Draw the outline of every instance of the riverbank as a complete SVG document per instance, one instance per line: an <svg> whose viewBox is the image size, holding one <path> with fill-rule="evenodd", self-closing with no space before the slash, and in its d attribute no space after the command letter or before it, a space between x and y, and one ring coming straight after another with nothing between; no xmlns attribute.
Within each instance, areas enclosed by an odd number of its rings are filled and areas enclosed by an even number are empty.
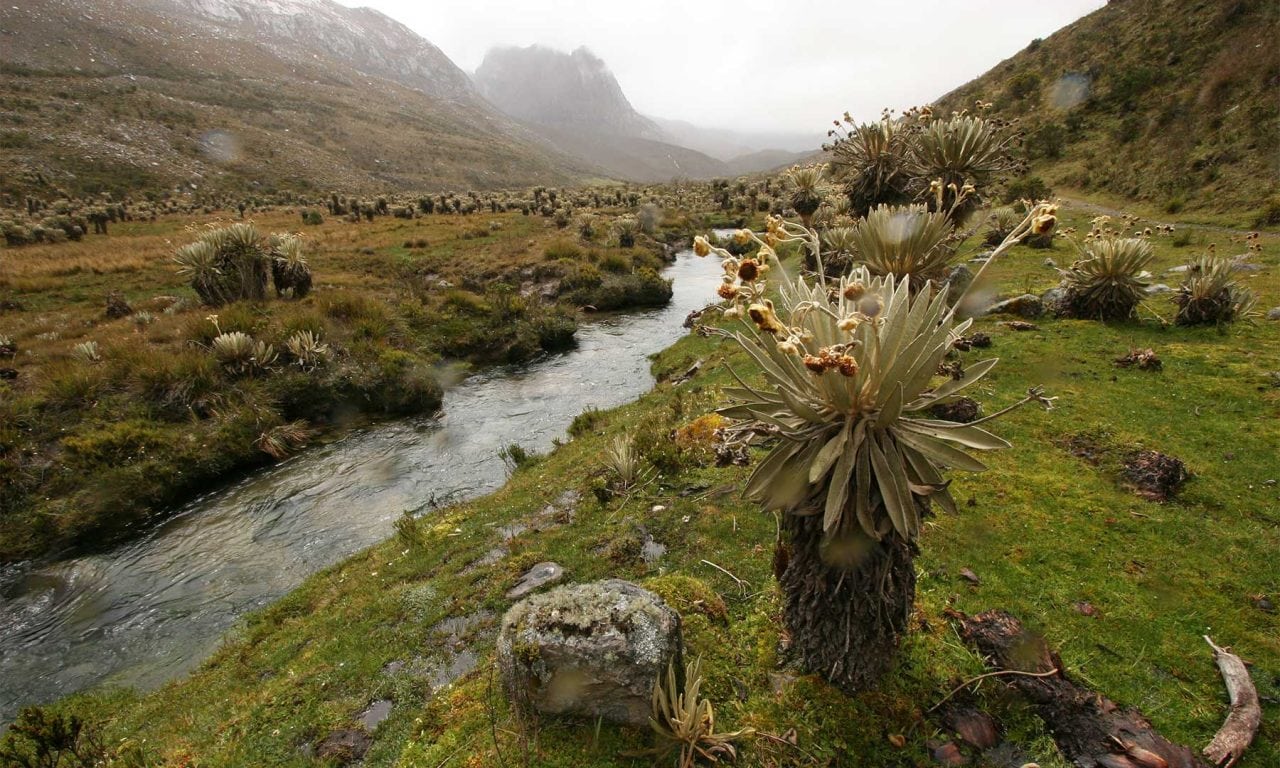
<svg viewBox="0 0 1280 768"><path fill-rule="evenodd" d="M0 563L103 547L145 533L160 513L244 470L273 463L312 443L335 439L364 424L439 409L441 370L516 362L572 345L580 308L621 309L665 304L671 289L657 274L669 259L664 239L684 237L671 231L638 232L635 243L622 248L599 226L594 234L557 226L550 218L513 211L400 218L384 216L356 223L335 218L301 228L315 287L307 297L202 307L171 259L175 249L220 219L216 214L175 216L113 224L110 236L2 250L0 286L21 299L0 309L0 335L13 353L0 366L13 372L0 385ZM272 359L261 365L228 367L212 353L213 337L238 331L271 348ZM254 225L263 233L300 230L297 210L280 209L257 212ZM303 359L288 344L300 332L309 333L322 350Z"/></svg>
<svg viewBox="0 0 1280 768"><path fill-rule="evenodd" d="M972 395L991 413L1041 383L1060 399L1054 412L1016 411L998 426L1015 447L990 456L989 473L957 476L953 489L961 512L932 518L923 537L915 630L881 690L851 698L785 666L772 561L775 522L737 496L749 467L718 466L695 424L725 400L721 390L748 362L723 339L690 335L655 358L656 388L636 403L579 419L571 442L525 464L495 494L441 510L391 539L319 574L233 631L210 660L187 678L149 694L101 691L64 702L58 708L82 713L110 739L126 738L169 765L315 765L327 739L345 737L366 747L364 766L434 766L532 763L547 766L624 766L644 764L621 753L650 745L649 733L593 723L545 721L533 741L522 741L491 676L492 632L511 601L503 595L532 564L560 562L570 582L621 576L656 590L682 613L689 650L704 657L705 687L724 730L750 726L779 738L759 738L742 746L745 765L928 765L929 742L949 735L926 711L984 665L955 639L947 614L1003 607L1046 636L1070 672L1123 705L1138 706L1170 739L1205 745L1227 711L1222 682L1200 635L1207 633L1248 660L1264 703L1264 727L1241 766L1260 768L1280 761L1276 713L1280 651L1276 618L1260 601L1280 594L1272 559L1280 541L1275 445L1280 442L1280 395L1271 373L1280 369L1280 323L1267 321L1223 329L1162 327L1150 319L1125 323L1038 319L1033 330L1015 331L998 318L982 318L976 327L992 335L993 348L962 353L966 365L993 355L1002 359ZM989 761L1066 768L1040 720L993 680L962 692L959 699L994 715L1007 748ZM1174 500L1160 505L1133 494L1116 475L1116 457L1141 446L1184 459L1194 477ZM1017 248L992 270L1003 295L1044 290L1058 281L1044 258L1070 263L1069 245L1048 250ZM629 433L643 456L645 481L629 495L596 497L606 446ZM1248 279L1264 308L1280 304L1280 244L1268 237ZM1113 359L1149 346L1163 361L1162 371L1117 368ZM1194 251L1158 237L1155 272L1183 263ZM1154 296L1148 308L1168 317L1168 298ZM699 360L694 378L674 383Z"/></svg>

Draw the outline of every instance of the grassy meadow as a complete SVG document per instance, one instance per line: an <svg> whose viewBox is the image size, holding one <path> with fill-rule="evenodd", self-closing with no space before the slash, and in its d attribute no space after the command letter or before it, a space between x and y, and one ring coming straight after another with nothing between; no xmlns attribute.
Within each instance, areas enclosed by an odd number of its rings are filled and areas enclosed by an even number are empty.
<svg viewBox="0 0 1280 768"><path fill-rule="evenodd" d="M786 665L780 598L771 565L778 523L738 495L750 467L716 466L707 426L733 370L750 374L749 360L728 340L693 333L654 359L659 385L635 404L580 418L566 444L517 468L505 488L485 498L442 509L388 541L314 576L289 596L246 619L200 670L155 692L95 691L57 705L82 714L112 743L124 738L159 766L343 765L341 751L319 751L326 738L365 731L356 719L374 700L392 701L391 715L372 730L364 766L633 766L652 762L626 754L652 746L652 734L605 724L548 718L530 733L517 728L492 667L493 632L510 602L503 595L529 566L552 559L564 566L569 582L625 577L659 593L682 614L687 653L700 656L720 730L754 727L760 734L740 746L740 764L763 766L917 766L931 764L930 746L954 737L933 707L985 667L960 641L947 616L1003 607L1046 636L1072 677L1145 714L1167 737L1200 749L1227 714L1226 694L1203 634L1247 659L1263 702L1263 730L1240 766L1280 765L1280 620L1261 600L1280 596L1280 457L1280 321L1190 328L1166 325L1174 310L1167 295L1149 298L1137 320L1118 323L1038 318L1033 330L1015 331L1000 317L980 317L974 328L991 334L992 349L957 353L965 366L995 355L1001 364L970 392L991 413L1041 384L1057 399L1054 411L1022 408L994 426L1014 447L985 457L992 469L981 475L953 474L960 514L932 516L922 537L913 631L881 689L852 698ZM145 329L99 319L102 291L127 279L134 302L178 286L162 261L181 232L174 224L139 224L121 251L22 251L25 266L6 266L5 281L32 297L17 334L23 346L56 325L63 333L40 367L64 365L67 346L96 334L110 345L179 339L191 316L166 318ZM551 235L517 215L497 217L502 234L463 241L458 234L479 220L322 227L311 234L318 288L303 311L319 314L335 342L353 333L323 309L343 292L395 294L404 265L422 258L400 246L410 236L450 245L448 264L537 263ZM997 718L1006 746L971 758L973 765L1066 767L1043 723L996 678L961 688L950 701L982 708ZM1049 251L1018 246L988 272L1002 297L1051 287L1075 251L1060 239ZM1122 459L1137 449L1156 449L1184 460L1193 476L1178 495L1163 504L1138 497L1119 475ZM1244 252L1241 235L1195 230L1154 237L1156 282L1177 283L1166 271L1214 242L1220 253ZM632 435L644 463L643 481L626 495L601 494L605 449L618 435ZM1280 237L1264 235L1258 270L1242 275L1265 309L1280 304ZM1158 371L1118 368L1114 361L1134 348L1152 348L1163 363ZM1086 232L1091 213L1067 210L1064 223ZM668 547L656 561L640 556L649 538ZM704 363L692 381L670 383L697 360ZM520 522L529 528L507 540L502 529Z"/></svg>
<svg viewBox="0 0 1280 768"><path fill-rule="evenodd" d="M383 215L357 224L335 216L305 227L298 209L278 208L247 214L260 232L301 231L315 287L309 296L204 307L172 259L174 251L210 227L236 221L236 214L174 214L111 224L109 235L0 250L0 294L10 298L0 310L0 336L14 347L14 357L0 361L16 377L0 383L0 563L43 556L89 541L103 543L138 532L147 519L233 472L265 463L367 420L434 411L441 403L441 379L456 375L457 366L521 361L569 345L582 307L610 309L666 303L670 287L656 275L666 261L663 242L642 233L630 248L611 244L608 225L619 211L603 210L591 238L542 216L509 212L437 215L406 219ZM273 347L275 363L247 372L220 364L211 345L216 335L238 331ZM287 342L298 332L309 332L328 350L315 361L291 357ZM124 301L133 313L113 317L107 310L109 295ZM670 227L688 227L688 220L673 218ZM685 237L654 230L655 237Z"/></svg>

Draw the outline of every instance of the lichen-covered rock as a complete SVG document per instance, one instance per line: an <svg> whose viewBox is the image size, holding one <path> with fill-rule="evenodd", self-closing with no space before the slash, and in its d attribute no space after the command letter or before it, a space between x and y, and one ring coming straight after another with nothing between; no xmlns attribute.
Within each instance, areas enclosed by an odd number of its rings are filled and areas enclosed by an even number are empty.
<svg viewBox="0 0 1280 768"><path fill-rule="evenodd" d="M1019 296L998 302L987 309L987 314L1003 314L1020 316L1026 318L1039 318L1045 313L1045 306L1042 298L1033 294L1024 294Z"/></svg>
<svg viewBox="0 0 1280 768"><path fill-rule="evenodd" d="M628 582L613 579L593 583L563 586L526 599L512 607L504 617L497 644L497 655L505 689L515 710L524 718L538 713L576 715L643 727L648 721L653 684L673 660L678 671L683 669L680 616L655 594Z"/></svg>

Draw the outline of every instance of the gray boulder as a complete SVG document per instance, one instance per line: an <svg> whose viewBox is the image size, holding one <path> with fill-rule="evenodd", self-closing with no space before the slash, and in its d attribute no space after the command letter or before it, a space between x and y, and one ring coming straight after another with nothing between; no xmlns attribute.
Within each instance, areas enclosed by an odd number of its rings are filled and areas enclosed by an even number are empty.
<svg viewBox="0 0 1280 768"><path fill-rule="evenodd" d="M948 286L948 294L953 301L963 293L968 287L974 276L973 272L965 264L959 264L952 268L948 273L944 283Z"/></svg>
<svg viewBox="0 0 1280 768"><path fill-rule="evenodd" d="M647 726L654 683L673 660L678 671L683 669L680 616L653 593L625 581L613 579L593 583L562 586L519 602L504 615L497 643L497 656L503 684L515 711L527 719L538 713L574 715L642 727Z"/></svg>
<svg viewBox="0 0 1280 768"><path fill-rule="evenodd" d="M1040 297L1033 294L1024 294L1019 296L998 302L987 309L987 314L997 314L1014 315L1026 318L1036 318L1042 316L1045 311L1044 303Z"/></svg>

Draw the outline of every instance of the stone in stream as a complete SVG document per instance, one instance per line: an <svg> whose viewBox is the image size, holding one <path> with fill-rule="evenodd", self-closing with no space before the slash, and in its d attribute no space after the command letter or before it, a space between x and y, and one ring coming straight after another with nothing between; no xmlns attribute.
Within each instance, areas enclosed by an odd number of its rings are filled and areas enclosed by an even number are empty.
<svg viewBox="0 0 1280 768"><path fill-rule="evenodd" d="M497 656L504 686L515 711L529 719L537 713L576 715L640 727L647 725L654 682L673 663L682 670L682 647L680 616L653 593L625 581L614 579L591 583L563 586L515 604L504 617L497 643Z"/></svg>
<svg viewBox="0 0 1280 768"><path fill-rule="evenodd" d="M542 562L532 567L522 576L520 581L506 593L508 599L518 599L543 586L559 581L564 575L563 568L555 562Z"/></svg>

